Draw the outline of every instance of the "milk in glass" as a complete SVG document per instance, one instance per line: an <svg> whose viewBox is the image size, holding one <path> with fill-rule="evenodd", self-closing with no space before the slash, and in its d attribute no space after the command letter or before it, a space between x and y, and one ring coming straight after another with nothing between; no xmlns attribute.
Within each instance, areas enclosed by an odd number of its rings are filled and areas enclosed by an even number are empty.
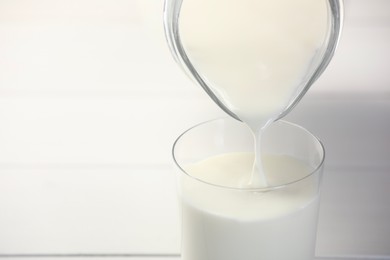
<svg viewBox="0 0 390 260"><path fill-rule="evenodd" d="M271 191L248 191L237 189L245 177L250 175L254 158L254 153L232 153L212 157L192 165L188 165L184 170L193 177L206 182L195 181L190 177L182 175L180 197L182 204L182 260L197 260L201 259L220 260L312 260L314 255L319 197L316 190L317 180L307 176L313 169L298 160L288 156L273 155L264 157L263 162L265 170L270 173L269 185L279 185L306 177L308 179L294 185L289 189L283 189ZM213 185L223 185L223 188Z"/></svg>

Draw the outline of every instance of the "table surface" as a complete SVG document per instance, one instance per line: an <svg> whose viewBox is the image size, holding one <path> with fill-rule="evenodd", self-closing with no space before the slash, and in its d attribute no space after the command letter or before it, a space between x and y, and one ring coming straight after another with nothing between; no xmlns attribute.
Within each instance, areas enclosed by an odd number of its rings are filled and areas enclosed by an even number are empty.
<svg viewBox="0 0 390 260"><path fill-rule="evenodd" d="M55 260L59 259L70 260L86 260L90 259L95 260L104 260L102 259L109 260L123 259L134 260L178 260L181 258L178 256L173 256L167 255L161 256L139 255L116 254L118 255L82 255L84 256L76 255L70 255L72 256L64 255L43 255L7 256L1 256L0 259L20 260L31 259L35 260L36 259L42 259ZM353 257L317 257L312 260L368 260L372 259L379 260L386 260L390 258L386 257L370 257L372 258L366 257L357 256Z"/></svg>
<svg viewBox="0 0 390 260"><path fill-rule="evenodd" d="M42 259L55 260L59 259L70 260L86 260L90 259L95 260L104 260L102 259L109 260L123 259L136 260L179 260L180 258L179 256L163 255L158 256L144 255L117 254L115 255L98 255L91 254L87 255L40 255L8 256L0 256L1 259L19 260L30 259ZM390 258L384 257L380 257L376 256L371 258L358 256L351 256L349 257L317 257L312 260L364 260L364 259L368 260L372 259L381 260L386 260Z"/></svg>

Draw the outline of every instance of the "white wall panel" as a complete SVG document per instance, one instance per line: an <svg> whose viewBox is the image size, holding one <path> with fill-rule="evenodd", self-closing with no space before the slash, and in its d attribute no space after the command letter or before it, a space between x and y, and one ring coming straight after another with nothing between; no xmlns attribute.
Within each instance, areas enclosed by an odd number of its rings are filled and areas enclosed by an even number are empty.
<svg viewBox="0 0 390 260"><path fill-rule="evenodd" d="M0 163L7 164L116 164L166 164L171 162L170 152L174 139L185 129L199 122L222 114L208 99L159 95L147 97L143 96L79 97L50 96L46 97L6 97L0 98L0 121L2 126L0 130Z"/></svg>
<svg viewBox="0 0 390 260"><path fill-rule="evenodd" d="M37 254L160 254L177 253L180 235L178 229L178 215L175 191L174 175L170 168L144 167L59 167L42 166L34 168L18 169L0 169L0 231L0 255Z"/></svg>

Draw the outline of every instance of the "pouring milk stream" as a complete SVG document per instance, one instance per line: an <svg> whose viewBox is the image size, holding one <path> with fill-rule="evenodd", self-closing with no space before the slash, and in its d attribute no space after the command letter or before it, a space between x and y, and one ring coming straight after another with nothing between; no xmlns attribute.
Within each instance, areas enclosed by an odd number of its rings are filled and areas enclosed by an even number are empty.
<svg viewBox="0 0 390 260"><path fill-rule="evenodd" d="M211 95L217 103L246 124L252 131L255 141L255 160L251 177L244 186L259 187L267 187L267 178L261 162L261 133L268 125L278 118L291 107L293 103L302 96L309 86L308 83L324 57L325 46L329 38L330 12L329 4L327 0L194 0L185 0L175 6L176 12L180 12L178 20L178 37L180 46L176 46L176 52L181 52L187 66L196 79Z"/></svg>

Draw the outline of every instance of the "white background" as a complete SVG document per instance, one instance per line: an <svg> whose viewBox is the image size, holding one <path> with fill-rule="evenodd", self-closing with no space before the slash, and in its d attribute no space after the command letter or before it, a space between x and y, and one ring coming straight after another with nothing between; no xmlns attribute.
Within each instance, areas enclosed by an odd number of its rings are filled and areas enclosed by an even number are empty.
<svg viewBox="0 0 390 260"><path fill-rule="evenodd" d="M187 79L173 61L164 40L162 24L162 0L0 0L0 257L13 257L30 255L75 256L176 256L179 252L179 233L174 178L171 166L170 149L174 140L182 131L196 123L224 115L200 88ZM318 233L317 255L321 257L360 259L390 259L390 0L350 0L346 2L345 28L336 56L324 74L287 119L303 125L322 139L327 149L327 159Z"/></svg>

